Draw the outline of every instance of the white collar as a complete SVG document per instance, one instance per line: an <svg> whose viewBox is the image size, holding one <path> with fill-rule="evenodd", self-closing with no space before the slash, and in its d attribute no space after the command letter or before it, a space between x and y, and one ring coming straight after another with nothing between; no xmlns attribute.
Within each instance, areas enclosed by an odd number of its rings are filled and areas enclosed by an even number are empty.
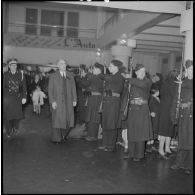
<svg viewBox="0 0 195 195"><path fill-rule="evenodd" d="M60 71L61 76L63 77L63 74L66 78L66 71Z"/></svg>

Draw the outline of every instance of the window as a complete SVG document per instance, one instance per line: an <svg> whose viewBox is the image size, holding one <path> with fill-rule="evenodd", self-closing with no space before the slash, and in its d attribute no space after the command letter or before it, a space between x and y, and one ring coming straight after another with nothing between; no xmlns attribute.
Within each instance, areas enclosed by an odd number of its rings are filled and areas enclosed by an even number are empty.
<svg viewBox="0 0 195 195"><path fill-rule="evenodd" d="M67 26L68 24L67 32L67 36L69 37L76 38L78 37L78 33L79 19L79 13L77 12L68 12L68 17Z"/></svg>
<svg viewBox="0 0 195 195"><path fill-rule="evenodd" d="M26 11L26 18L25 33L27 34L31 34L36 35L37 33L37 25L38 11L37 9L33 9L27 8Z"/></svg>
<svg viewBox="0 0 195 195"><path fill-rule="evenodd" d="M64 34L64 27L63 29L64 23L64 12L62 11L44 10L42 10L41 13L41 35L48 36L63 36ZM55 27L56 26L58 27Z"/></svg>

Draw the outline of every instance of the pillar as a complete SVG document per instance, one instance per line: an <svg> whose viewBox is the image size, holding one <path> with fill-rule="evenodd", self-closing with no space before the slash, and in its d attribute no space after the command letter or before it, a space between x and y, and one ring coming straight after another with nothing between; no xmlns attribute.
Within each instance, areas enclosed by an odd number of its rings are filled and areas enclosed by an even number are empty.
<svg viewBox="0 0 195 195"><path fill-rule="evenodd" d="M116 45L112 46L111 52L113 57L115 58L113 59L117 59L123 62L123 67L124 65L127 69L128 68L129 58L130 57L132 56L132 47L133 49L136 45L136 41L132 39L128 39L127 41L127 45Z"/></svg>
<svg viewBox="0 0 195 195"><path fill-rule="evenodd" d="M185 42L184 57L183 61L185 62L188 59L193 60L193 7L192 5L191 9L185 10L181 13L180 30L181 34L183 34L185 38Z"/></svg>

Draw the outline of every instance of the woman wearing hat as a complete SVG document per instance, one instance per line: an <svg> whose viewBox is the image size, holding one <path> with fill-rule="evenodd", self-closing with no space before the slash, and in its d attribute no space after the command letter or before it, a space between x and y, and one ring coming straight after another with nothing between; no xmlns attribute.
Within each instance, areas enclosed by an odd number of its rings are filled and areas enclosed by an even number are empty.
<svg viewBox="0 0 195 195"><path fill-rule="evenodd" d="M103 149L105 151L114 151L117 137L117 128L119 115L120 105L120 99L122 92L124 84L124 79L122 75L120 70L123 69L123 64L121 61L117 60L112 60L108 68L110 73L103 76L104 84L104 92L102 108L102 121L103 137L103 141L102 146L99 147L99 149Z"/></svg>
<svg viewBox="0 0 195 195"><path fill-rule="evenodd" d="M181 85L180 102L179 106L178 127L178 150L175 162L171 167L174 170L180 169L184 169L187 174L190 174L193 168L193 61L191 60L187 60L186 63L186 76L184 80L180 83ZM173 121L175 120L176 113L176 109L178 93L176 93L176 94L172 108L171 116Z"/></svg>
<svg viewBox="0 0 195 195"><path fill-rule="evenodd" d="M3 75L3 92L4 96L3 98L4 108L3 106L4 112L4 118L6 122L6 133L8 138L10 137L12 133L16 133L17 132L19 120L23 118L22 105L26 103L27 94L26 87L26 82L25 77L23 77L21 72L17 70L17 66L18 62L17 59L11 58L13 59L8 60L9 71L5 72Z"/></svg>
<svg viewBox="0 0 195 195"><path fill-rule="evenodd" d="M133 161L140 161L140 159L144 157L145 145L146 141L151 139L153 135L152 132L152 127L150 113L148 103L152 81L145 76L146 72L145 67L141 64L137 64L135 68L135 73L137 78L130 78L129 81L130 85L131 83L130 100L130 104L128 112L127 125L128 133L127 131L128 137L128 147L129 153L128 153L123 157L126 158L133 158Z"/></svg>
<svg viewBox="0 0 195 195"><path fill-rule="evenodd" d="M171 119L170 115L172 102L175 94L176 86L177 88L175 81L177 74L178 76L178 71L176 70L171 70L168 74L166 79L163 82L160 89L160 109L159 128L159 133L158 131L159 139L159 148L158 153L159 151L159 157L166 160L169 159L170 155L172 155L172 151L170 149L170 143L171 139L174 135L174 125Z"/></svg>
<svg viewBox="0 0 195 195"><path fill-rule="evenodd" d="M101 121L100 106L102 98L103 88L103 80L100 78L103 73L104 69L104 66L98 63L95 63L92 70L92 73L88 73L86 76L86 77L88 84L87 91L88 89L88 96L86 104L87 104L86 113L86 118L85 120L87 124L87 131L88 135L86 138L87 141L95 141L98 139L98 135L99 127Z"/></svg>

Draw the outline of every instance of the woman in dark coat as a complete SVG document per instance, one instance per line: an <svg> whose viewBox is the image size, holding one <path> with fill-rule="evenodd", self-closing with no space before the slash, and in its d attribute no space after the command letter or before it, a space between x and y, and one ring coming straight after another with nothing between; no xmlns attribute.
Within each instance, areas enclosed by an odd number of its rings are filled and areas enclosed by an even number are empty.
<svg viewBox="0 0 195 195"><path fill-rule="evenodd" d="M49 101L51 105L52 109L52 128L53 126L52 135L52 142L58 143L64 140L68 135L70 128L74 126L74 107L76 106L77 100L76 88L74 78L72 74L70 72L66 71L66 67L67 63L66 60L60 59L57 62L57 66L59 67L59 71L56 72L50 75L49 82L48 91L49 97Z"/></svg>
<svg viewBox="0 0 195 195"><path fill-rule="evenodd" d="M129 81L131 85L130 98L130 107L129 105L127 124L128 129L127 133L128 137L128 146L129 154L125 154L127 155L123 157L125 158L133 158L133 161L140 161L140 159L144 157L145 146L145 142L153 137L152 132L152 127L150 113L148 103L149 96L150 94L150 90L152 83L151 79L146 78L145 73L146 73L145 68L142 64L137 64L135 68L135 71L137 78L130 78Z"/></svg>
<svg viewBox="0 0 195 195"><path fill-rule="evenodd" d="M117 60L112 60L109 67L108 67L111 74L107 74L103 76L104 84L104 94L102 108L102 123L103 137L103 141L102 146L99 147L99 149L103 149L105 151L114 151L117 137L117 131L118 123L120 108L120 97L122 93L124 84L124 79L120 72L121 67L122 68L123 64L121 61Z"/></svg>
<svg viewBox="0 0 195 195"><path fill-rule="evenodd" d="M170 154L172 153L170 149L170 143L171 139L174 135L174 125L172 121L171 120L171 116L170 114L172 102L175 94L176 88L176 83L174 82L176 77L178 73L176 70L173 70L169 72L167 77L162 84L160 90L160 110L159 129L159 133L160 139L159 144L159 148L158 153L159 151L159 157L166 159L168 159L168 156L166 156L167 153Z"/></svg>
<svg viewBox="0 0 195 195"><path fill-rule="evenodd" d="M186 78L182 81L181 86L181 92L179 108L178 123L178 150L175 162L173 166L171 166L171 168L176 170L177 169L183 168L187 174L191 173L191 172L193 168L193 61L187 59L186 64ZM177 103L178 93L176 93L175 96L172 108L171 117L172 115L172 120L174 121L176 114L176 107Z"/></svg>

